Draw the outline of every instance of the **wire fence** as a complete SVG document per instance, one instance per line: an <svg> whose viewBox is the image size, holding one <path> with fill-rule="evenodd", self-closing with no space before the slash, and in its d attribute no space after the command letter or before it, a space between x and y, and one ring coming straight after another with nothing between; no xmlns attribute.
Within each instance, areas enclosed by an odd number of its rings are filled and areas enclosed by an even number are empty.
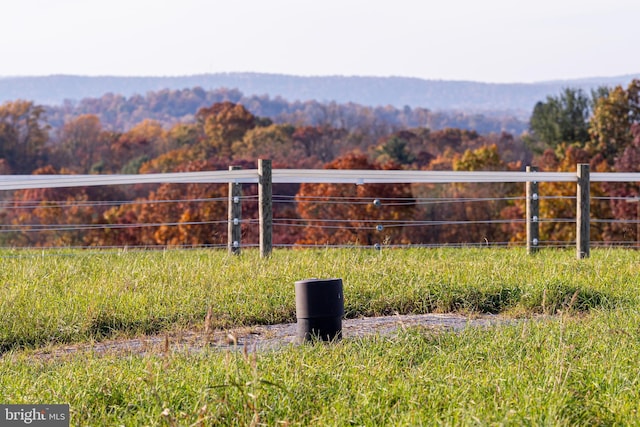
<svg viewBox="0 0 640 427"><path fill-rule="evenodd" d="M584 193L555 189L546 196L543 191L528 199L530 184L539 182L560 185L575 183L588 190L588 181L636 186L629 194L638 194L639 173L594 173L585 175L563 172L491 172L343 170L270 170L270 161L260 160L258 170L238 170L140 175L48 175L0 177L0 190L6 191L0 205L0 247L104 248L230 248L232 227L240 227L240 237L233 245L261 248L267 222L274 247L344 247L355 248L472 246L493 247L530 245L526 236L533 221L540 229L540 236L534 240L539 247L569 247L577 244L577 231L585 224L592 229L590 244L594 246L640 247L640 199L599 190L589 202L594 208L584 221ZM90 188L148 184L206 186L207 191L168 191L160 197L106 200L91 196L76 187ZM308 184L335 186L332 191L315 195L297 190ZM239 197L223 196L227 186L249 184ZM531 218L525 212L533 198L545 208ZM296 185L295 191L271 192L271 184ZM242 214L232 218L231 213L236 198ZM265 197L268 201L269 216L264 215ZM53 197L34 197L35 194L48 194ZM526 192L517 183L527 183ZM369 191L352 191L354 186ZM268 194L263 188L268 180Z"/></svg>
<svg viewBox="0 0 640 427"><path fill-rule="evenodd" d="M296 248L329 247L334 248L424 248L469 246L484 247L500 247L525 246L525 218L502 218L499 211L491 211L491 205L508 206L524 206L525 196L501 197L379 197L301 196L282 194L273 194L274 211L273 224L274 234L273 247ZM0 212L27 212L38 210L56 210L55 223L37 221L0 224L0 237L4 248L29 247L33 246L53 248L95 248L108 249L125 247L151 249L170 248L227 248L225 233L229 220L226 216L188 221L178 217L168 217L161 221L136 221L129 223L106 223L99 217L93 222L77 222L63 221L69 216L65 212L76 212L82 209L95 212L129 207L170 206L169 211L179 212L182 205L201 206L219 205L215 212L226 212L229 201L227 197L183 198L161 200L81 200L73 201L31 200L26 201L6 199L0 203ZM83 243L82 233L106 233L116 230L169 229L185 227L197 235L196 229L218 230L219 238L217 242L179 243L169 245L161 243L149 244L113 244ZM297 213L301 211L301 204L313 204L330 210L336 207L370 207L382 210L395 207L416 207L413 217L403 219L360 217L303 218ZM626 231L606 240L591 240L593 247L616 247L639 248L640 218L609 218L591 218L592 227L609 229L613 226ZM555 248L574 247L576 242L570 231L575 228L576 217L540 217L539 221L542 229L566 229L566 234L574 239L540 239L540 247ZM259 246L258 237L257 195L241 196L241 202L252 216L242 218L243 236L242 247L249 248ZM305 236L310 233L322 236L330 235L336 231L347 231L356 236L362 232L373 237L368 241L316 241L312 243ZM428 213L439 212L445 205L449 212L490 212L492 217L461 218L451 217L441 219L423 217ZM506 227L521 234L496 233L504 238L497 240L477 232L479 227L489 230L499 230ZM562 202L575 205L576 196L540 196L541 202ZM592 198L594 202L635 202L634 198L610 196ZM72 242L61 246L42 238L23 236L43 235L55 233L58 241ZM399 240L384 240L390 229L403 237ZM457 238L449 241L432 238L452 235ZM21 241L39 243L21 245ZM17 213L14 218L27 217Z"/></svg>

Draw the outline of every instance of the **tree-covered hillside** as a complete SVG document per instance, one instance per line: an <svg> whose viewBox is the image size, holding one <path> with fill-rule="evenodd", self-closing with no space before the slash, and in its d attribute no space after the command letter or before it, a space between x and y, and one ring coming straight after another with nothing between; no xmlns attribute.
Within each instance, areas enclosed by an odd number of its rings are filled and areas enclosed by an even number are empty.
<svg viewBox="0 0 640 427"><path fill-rule="evenodd" d="M370 106L419 107L434 111L451 110L488 114L492 112L514 115L526 120L535 103L549 94L556 93L566 87L575 87L587 91L600 86L627 85L636 75L550 82L502 84L460 81L426 80L417 78L395 77L320 76L312 77L251 73L220 73L186 76L164 77L96 77L61 75L33 77L10 77L0 78L0 102L15 99L27 99L44 105L59 105L66 99L78 101L84 98L98 98L107 93L120 94L127 97L165 89L180 90L186 88L201 87L208 91L223 88L236 89L248 95L281 97L293 102L314 100L325 103L354 103Z"/></svg>
<svg viewBox="0 0 640 427"><path fill-rule="evenodd" d="M96 115L105 128L115 131L127 131L145 119L157 120L166 128L178 123L188 123L193 121L198 110L220 102L231 102L241 104L254 115L267 118L277 123L288 123L297 125L328 126L352 130L365 129L369 134L410 127L426 127L433 130L457 128L475 131L482 134L507 132L519 136L527 127L526 121L519 120L511 116L496 116L458 112L438 112L423 108L371 107L353 103L339 104L335 102L324 103L319 101L291 102L281 97L257 96L246 96L238 90L222 89L206 91L198 86L194 88L178 90L166 89L128 97L110 93L97 98L86 98L77 102L67 101L60 106L46 106L47 121L55 128L62 126L65 121L86 114Z"/></svg>

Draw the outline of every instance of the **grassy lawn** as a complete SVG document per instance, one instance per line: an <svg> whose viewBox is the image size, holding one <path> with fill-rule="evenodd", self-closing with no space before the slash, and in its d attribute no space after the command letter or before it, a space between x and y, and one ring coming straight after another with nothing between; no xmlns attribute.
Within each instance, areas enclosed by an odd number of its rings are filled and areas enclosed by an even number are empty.
<svg viewBox="0 0 640 427"><path fill-rule="evenodd" d="M627 250L594 250L590 259L576 260L574 251L545 251L530 258L522 249L430 249L372 251L368 250L276 250L271 258L262 261L253 250L234 258L221 251L140 251L72 252L4 251L0 280L0 344L4 353L0 361L0 403L70 403L73 425L223 425L405 425L428 424L463 425L509 424L516 425L590 425L639 424L640 394L640 307L637 289L640 283L640 253ZM236 351L204 351L194 354L172 352L122 357L84 353L48 361L33 357L31 349L43 346L173 330L201 328L208 309L212 310L216 327L295 321L294 281L312 277L343 277L346 316L433 312L496 313L521 318L518 323L487 329L468 329L460 333L409 329L396 338L346 338L339 343L296 346L251 355Z"/></svg>

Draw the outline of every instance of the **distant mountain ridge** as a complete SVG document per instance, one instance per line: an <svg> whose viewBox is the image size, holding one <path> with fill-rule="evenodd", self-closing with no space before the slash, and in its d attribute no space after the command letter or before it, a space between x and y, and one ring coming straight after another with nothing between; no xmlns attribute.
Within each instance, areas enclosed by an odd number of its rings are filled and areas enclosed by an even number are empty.
<svg viewBox="0 0 640 427"><path fill-rule="evenodd" d="M529 116L536 102L543 100L549 95L556 95L565 87L580 88L587 92L600 86L626 85L635 78L640 78L640 74L623 76L552 81L533 83L487 83L467 81L427 80L418 78L398 77L320 76L309 77L273 74L249 73L218 73L186 76L162 77L135 77L59 75L24 77L0 77L0 102L18 99L31 100L42 105L59 105L65 100L77 101L86 98L100 97L108 92L128 96L166 89L180 89L200 87L206 90L221 88L237 89L247 95L281 97L289 101L315 100L321 102L352 103L369 106L420 107L432 110L454 110L478 113L507 113L524 118Z"/></svg>

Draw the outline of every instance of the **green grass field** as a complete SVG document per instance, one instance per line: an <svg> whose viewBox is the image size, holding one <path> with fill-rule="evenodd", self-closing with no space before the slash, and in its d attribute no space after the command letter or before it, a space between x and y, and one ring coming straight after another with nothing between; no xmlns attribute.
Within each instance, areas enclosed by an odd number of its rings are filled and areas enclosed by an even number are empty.
<svg viewBox="0 0 640 427"><path fill-rule="evenodd" d="M591 425L640 424L640 298L640 253L629 250L593 250L590 259L576 260L574 251L547 250L530 257L521 249L425 249L373 251L328 249L324 250L277 250L265 261L253 250L235 258L222 251L3 251L0 275L0 403L70 403L73 425L378 425ZM33 349L65 343L81 343L140 334L201 328L207 311L212 310L214 327L226 327L295 321L294 281L312 277L342 277L347 316L435 312L496 313L519 318L519 322L488 329L467 329L460 333L410 329L396 337L349 338L337 343L296 346L250 354L237 351L205 350L196 354L174 352L121 357L82 352L62 358L44 359L33 356Z"/></svg>

